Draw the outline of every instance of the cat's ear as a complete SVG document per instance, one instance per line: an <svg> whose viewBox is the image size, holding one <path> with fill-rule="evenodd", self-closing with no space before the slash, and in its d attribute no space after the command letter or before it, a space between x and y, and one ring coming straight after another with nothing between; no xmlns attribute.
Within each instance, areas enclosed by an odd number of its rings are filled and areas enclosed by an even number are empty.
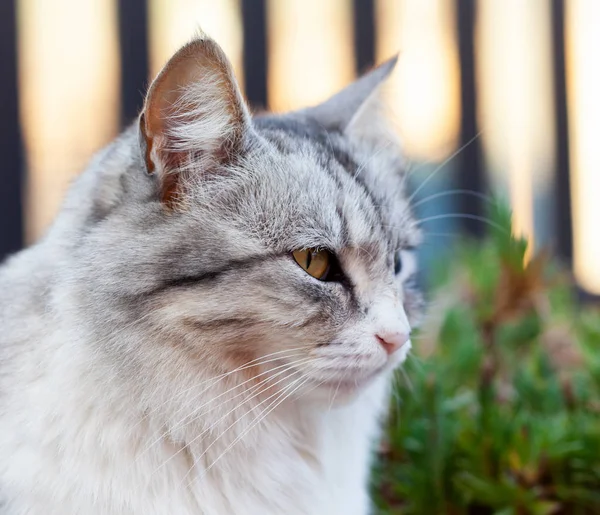
<svg viewBox="0 0 600 515"><path fill-rule="evenodd" d="M349 137L364 140L369 140L375 143L395 137L395 133L390 126L390 121L384 112L382 98L382 87L396 66L398 56L395 56L364 75L335 95L319 105L308 109L305 112L323 126L331 130L337 130L346 133Z"/></svg>
<svg viewBox="0 0 600 515"><path fill-rule="evenodd" d="M182 48L171 58L151 85L147 94L143 111L140 117L140 131L147 172L156 175L160 184L161 200L167 204L172 204L181 194L186 180L190 180L190 174L206 173L220 164L225 164L235 156L250 125L250 116L233 73L231 66L221 48L211 39L205 37L192 41Z"/></svg>

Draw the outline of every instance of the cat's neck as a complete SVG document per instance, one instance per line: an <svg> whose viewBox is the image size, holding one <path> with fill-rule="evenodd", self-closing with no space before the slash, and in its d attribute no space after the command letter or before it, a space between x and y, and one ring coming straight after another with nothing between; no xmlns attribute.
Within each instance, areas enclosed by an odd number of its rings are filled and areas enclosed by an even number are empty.
<svg viewBox="0 0 600 515"><path fill-rule="evenodd" d="M366 513L367 496L366 491L373 444L379 436L380 416L385 412L388 396L389 378L382 377L354 398L341 405L291 398L265 414L265 404L240 401L238 409L229 413L226 404L207 412L206 406L192 417L193 422L178 430L173 420L163 419L165 411L131 410L131 399L120 401L105 392L100 396L90 393L87 397L89 405L71 405L80 421L80 435L96 433L95 438L107 443L105 459L115 460L114 456L120 456L112 473L120 474L123 469L132 473L122 478L122 484L128 484L133 499L142 488L157 492L166 487L165 495L172 497L174 492L191 505L200 504L209 499L228 513L308 513L312 515ZM92 459L100 458L95 444L90 448L81 450ZM215 389L196 406L201 406L218 395ZM261 493L275 489L281 494L263 499ZM256 503L256 511L247 511L244 501ZM226 490L237 484L238 496ZM86 414L95 413L95 417L85 419ZM189 421L185 417L177 419L179 423ZM356 510L362 504L364 511ZM229 503L242 503L238 507Z"/></svg>

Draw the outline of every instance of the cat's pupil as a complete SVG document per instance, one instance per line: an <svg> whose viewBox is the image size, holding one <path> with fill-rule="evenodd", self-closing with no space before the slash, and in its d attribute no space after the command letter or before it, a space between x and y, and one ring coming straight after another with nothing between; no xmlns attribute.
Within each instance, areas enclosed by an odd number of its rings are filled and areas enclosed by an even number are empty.
<svg viewBox="0 0 600 515"><path fill-rule="evenodd" d="M307 252L306 259L306 268L307 270L310 266L312 261L313 252Z"/></svg>
<svg viewBox="0 0 600 515"><path fill-rule="evenodd" d="M395 255L394 260L394 273L397 275L401 272L402 268L402 260L399 252L398 251Z"/></svg>

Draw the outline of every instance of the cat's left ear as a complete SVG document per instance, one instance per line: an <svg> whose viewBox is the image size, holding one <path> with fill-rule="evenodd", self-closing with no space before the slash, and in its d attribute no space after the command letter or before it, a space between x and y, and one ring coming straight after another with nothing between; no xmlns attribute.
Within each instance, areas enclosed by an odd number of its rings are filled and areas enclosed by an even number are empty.
<svg viewBox="0 0 600 515"><path fill-rule="evenodd" d="M395 132L390 126L390 121L383 108L382 93L382 87L396 66L398 56L395 56L367 73L323 103L303 111L308 115L329 130L339 130L354 139L366 140L375 143L382 143L390 139L395 139Z"/></svg>
<svg viewBox="0 0 600 515"><path fill-rule="evenodd" d="M216 167L232 160L239 151L250 125L250 116L233 73L232 68L223 51L214 41L205 36L189 43L178 51L168 62L149 88L143 111L140 117L140 132L147 172L157 177L161 199L166 205L174 204L181 195L187 181L193 180L192 175L208 173Z"/></svg>

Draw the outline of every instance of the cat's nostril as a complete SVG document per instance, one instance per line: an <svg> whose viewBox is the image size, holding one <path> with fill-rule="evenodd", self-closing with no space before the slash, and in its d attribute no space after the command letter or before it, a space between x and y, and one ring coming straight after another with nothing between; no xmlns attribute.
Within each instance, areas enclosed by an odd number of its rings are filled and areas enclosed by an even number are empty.
<svg viewBox="0 0 600 515"><path fill-rule="evenodd" d="M375 336L379 342L388 355L392 354L398 350L408 342L410 335L406 333L400 332L380 332Z"/></svg>

